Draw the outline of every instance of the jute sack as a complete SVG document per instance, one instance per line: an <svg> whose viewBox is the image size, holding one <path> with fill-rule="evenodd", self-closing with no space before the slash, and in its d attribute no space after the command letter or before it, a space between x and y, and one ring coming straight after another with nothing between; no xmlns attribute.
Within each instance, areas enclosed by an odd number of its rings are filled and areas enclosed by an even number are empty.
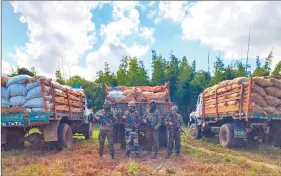
<svg viewBox="0 0 281 176"><path fill-rule="evenodd" d="M19 113L27 111L25 110L27 109L23 106L14 106L12 107L11 107L7 110L11 113Z"/></svg>
<svg viewBox="0 0 281 176"><path fill-rule="evenodd" d="M265 92L269 95L276 97L281 97L281 89L279 89L273 86L265 88Z"/></svg>
<svg viewBox="0 0 281 176"><path fill-rule="evenodd" d="M263 109L266 113L266 115L272 114L273 115L280 115L280 113L276 108L269 106L265 106L267 107L263 107Z"/></svg>
<svg viewBox="0 0 281 176"><path fill-rule="evenodd" d="M2 76L1 77L1 84L4 88L5 87L10 78L10 77L4 75Z"/></svg>
<svg viewBox="0 0 281 176"><path fill-rule="evenodd" d="M151 95L151 100L165 100L169 97L168 96L166 92L158 92L160 93L155 93Z"/></svg>
<svg viewBox="0 0 281 176"><path fill-rule="evenodd" d="M266 87L273 86L273 83L269 80L265 78L261 77L254 77L252 80L257 84L262 87Z"/></svg>
<svg viewBox="0 0 281 176"><path fill-rule="evenodd" d="M142 92L142 96L147 97L145 98L150 98L153 93L151 92Z"/></svg>
<svg viewBox="0 0 281 176"><path fill-rule="evenodd" d="M275 97L269 95L265 97L265 101L266 101L268 105L275 107L281 105L281 99L279 99Z"/></svg>
<svg viewBox="0 0 281 176"><path fill-rule="evenodd" d="M281 80L279 80L275 78L271 78L270 80L273 84L274 86L280 89L281 89Z"/></svg>
<svg viewBox="0 0 281 176"><path fill-rule="evenodd" d="M257 113L264 114L264 112L262 108L253 102L252 105L252 111Z"/></svg>
<svg viewBox="0 0 281 176"><path fill-rule="evenodd" d="M2 107L1 108L1 113L4 114L8 114L9 112L8 108L9 109L10 108Z"/></svg>
<svg viewBox="0 0 281 176"><path fill-rule="evenodd" d="M262 96L258 95L260 94L253 93L252 96L252 101L256 104L262 107L267 106L267 103Z"/></svg>
<svg viewBox="0 0 281 176"><path fill-rule="evenodd" d="M134 101L135 102L136 101L133 95L128 95L126 96L119 101L120 102L127 102Z"/></svg>
<svg viewBox="0 0 281 176"><path fill-rule="evenodd" d="M275 108L280 112L281 115L281 106L279 106Z"/></svg>
<svg viewBox="0 0 281 176"><path fill-rule="evenodd" d="M241 84L245 82L248 82L248 78L244 77L240 77L236 78L232 81L234 85L235 84Z"/></svg>
<svg viewBox="0 0 281 176"><path fill-rule="evenodd" d="M254 88L252 89L254 94L255 93L256 93L262 96L263 97L267 96L267 95L264 89L261 87L257 85L254 85Z"/></svg>
<svg viewBox="0 0 281 176"><path fill-rule="evenodd" d="M123 93L123 95L128 96L129 95L133 95L136 91L136 89L134 88L132 89L124 90Z"/></svg>

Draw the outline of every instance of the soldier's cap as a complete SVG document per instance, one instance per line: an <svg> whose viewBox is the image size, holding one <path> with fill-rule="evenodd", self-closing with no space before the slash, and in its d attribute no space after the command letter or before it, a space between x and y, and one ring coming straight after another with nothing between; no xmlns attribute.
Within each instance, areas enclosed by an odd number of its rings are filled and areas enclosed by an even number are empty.
<svg viewBox="0 0 281 176"><path fill-rule="evenodd" d="M135 107L136 106L135 102L131 101L128 103L128 107Z"/></svg>
<svg viewBox="0 0 281 176"><path fill-rule="evenodd" d="M175 110L178 111L178 107L177 106L173 106L172 105L171 110Z"/></svg>
<svg viewBox="0 0 281 176"><path fill-rule="evenodd" d="M149 104L150 105L155 105L156 103L156 101L155 100L151 100Z"/></svg>

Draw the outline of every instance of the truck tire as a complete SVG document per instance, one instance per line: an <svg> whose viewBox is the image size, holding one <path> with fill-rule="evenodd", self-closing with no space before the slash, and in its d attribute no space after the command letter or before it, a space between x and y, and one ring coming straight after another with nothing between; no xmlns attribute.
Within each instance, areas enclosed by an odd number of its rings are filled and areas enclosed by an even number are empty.
<svg viewBox="0 0 281 176"><path fill-rule="evenodd" d="M23 140L25 133L23 130L15 128L12 128L7 131L6 141L5 148L6 149L8 150L13 149L23 149L24 147L24 138Z"/></svg>
<svg viewBox="0 0 281 176"><path fill-rule="evenodd" d="M201 130L200 126L199 126L194 123L190 125L190 131L189 129L190 136L194 139L200 139L201 137Z"/></svg>
<svg viewBox="0 0 281 176"><path fill-rule="evenodd" d="M73 135L71 127L67 124L63 123L60 123L58 127L58 135L57 148L58 150L62 150L66 148L70 148L72 146L73 140Z"/></svg>
<svg viewBox="0 0 281 176"><path fill-rule="evenodd" d="M234 146L235 144L234 132L234 128L232 124L228 123L227 123L223 125L222 125L219 132L219 137L220 143L223 147L228 148L230 148Z"/></svg>
<svg viewBox="0 0 281 176"><path fill-rule="evenodd" d="M92 138L93 129L93 125L94 124L90 123L88 124L87 125L87 129L84 133L86 141L87 140L88 140Z"/></svg>

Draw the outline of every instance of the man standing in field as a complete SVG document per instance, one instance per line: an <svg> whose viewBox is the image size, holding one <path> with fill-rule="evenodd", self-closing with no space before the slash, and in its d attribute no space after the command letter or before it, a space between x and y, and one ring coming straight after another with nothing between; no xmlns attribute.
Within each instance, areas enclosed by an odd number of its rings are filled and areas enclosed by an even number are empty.
<svg viewBox="0 0 281 176"><path fill-rule="evenodd" d="M168 145L168 155L165 157L169 159L172 154L172 151L174 147L174 142L175 144L176 156L178 156L180 155L181 143L181 133L180 129L182 124L183 124L182 116L176 112L178 112L178 107L176 106L172 106L171 109L171 114L169 114L166 121L166 126L167 124L169 133L168 131L169 136Z"/></svg>
<svg viewBox="0 0 281 176"><path fill-rule="evenodd" d="M161 123L161 119L160 114L158 110L156 110L156 102L153 100L152 100L149 105L149 110L145 113L144 118L144 124L147 124L146 129L146 137L149 144L153 144L154 152L154 159L157 159L158 157L159 144L158 139L158 128L160 127Z"/></svg>
<svg viewBox="0 0 281 176"><path fill-rule="evenodd" d="M107 137L109 145L110 155L111 153L111 158L114 159L114 141L113 137L114 131L114 125L116 124L117 120L115 113L111 108L111 103L107 101L106 101L103 106L104 109L101 110L96 113L95 114L94 116L97 121L101 124L99 134L99 153L100 157L102 157L104 148L105 138Z"/></svg>
<svg viewBox="0 0 281 176"><path fill-rule="evenodd" d="M135 102L132 102L132 101L128 103L128 111L126 111L124 117L123 115L123 120L125 120L126 121L124 125L125 125L125 138L126 144L127 156L130 157L131 149L131 145L132 145L131 141L133 140L134 146L134 150L136 154L137 157L139 157L139 151L140 149L138 139L138 126L141 120L140 117L139 113L135 110L136 104L135 106Z"/></svg>

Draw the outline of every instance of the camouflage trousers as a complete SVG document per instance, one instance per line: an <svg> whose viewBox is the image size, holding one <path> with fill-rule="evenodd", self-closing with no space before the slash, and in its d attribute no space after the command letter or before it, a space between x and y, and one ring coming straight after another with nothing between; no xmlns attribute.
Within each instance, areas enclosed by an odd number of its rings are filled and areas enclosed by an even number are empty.
<svg viewBox="0 0 281 176"><path fill-rule="evenodd" d="M181 144L181 135L180 131L172 128L173 129L169 129L169 130L168 134L169 132L168 145L168 154L172 154L172 153L174 147L174 143L175 145L175 149L177 154L180 154Z"/></svg>
<svg viewBox="0 0 281 176"><path fill-rule="evenodd" d="M107 137L107 139L108 141L110 154L114 154L114 140L113 129L109 128L111 129L100 129L99 136L99 154L103 154L104 149L104 145L106 137Z"/></svg>
<svg viewBox="0 0 281 176"><path fill-rule="evenodd" d="M146 140L149 147L150 152L152 148L153 145L153 149L155 153L158 153L159 149L159 143L158 134L158 130L151 129L147 129L146 132Z"/></svg>
<svg viewBox="0 0 281 176"><path fill-rule="evenodd" d="M134 146L134 150L137 154L138 153L140 149L138 139L138 131L136 130L131 129L133 128L126 128L125 130L125 134L126 148L128 153L130 153L132 144L132 140L133 142Z"/></svg>

